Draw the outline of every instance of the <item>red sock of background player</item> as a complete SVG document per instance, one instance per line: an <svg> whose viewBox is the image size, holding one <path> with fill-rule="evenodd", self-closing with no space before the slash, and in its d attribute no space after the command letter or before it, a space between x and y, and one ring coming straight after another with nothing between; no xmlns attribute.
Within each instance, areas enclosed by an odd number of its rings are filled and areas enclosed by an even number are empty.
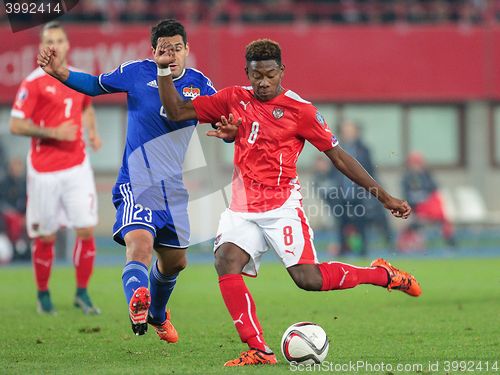
<svg viewBox="0 0 500 375"><path fill-rule="evenodd" d="M92 275L95 256L95 241L93 237L85 238L86 239L78 238L76 240L73 256L73 261L76 271L77 289L83 289L87 288L88 283L91 275Z"/></svg>
<svg viewBox="0 0 500 375"><path fill-rule="evenodd" d="M387 271L380 267L358 267L343 263L337 262L319 263L319 268L321 272L323 280L323 284L321 290L335 290L352 288L360 284L371 284L386 287L389 282L389 277Z"/></svg>
<svg viewBox="0 0 500 375"><path fill-rule="evenodd" d="M247 343L250 348L257 349L266 352L272 352L264 341L263 332L261 326L256 315L256 308L252 297L244 282L242 275L238 274L227 274L219 277L219 285L223 299L230 314L241 339L241 341Z"/></svg>
<svg viewBox="0 0 500 375"><path fill-rule="evenodd" d="M52 265L54 257L54 241L43 241L39 238L34 239L34 246L32 254L32 259L34 270L35 275L35 279L38 291L42 292L48 290L48 284L51 272Z"/></svg>

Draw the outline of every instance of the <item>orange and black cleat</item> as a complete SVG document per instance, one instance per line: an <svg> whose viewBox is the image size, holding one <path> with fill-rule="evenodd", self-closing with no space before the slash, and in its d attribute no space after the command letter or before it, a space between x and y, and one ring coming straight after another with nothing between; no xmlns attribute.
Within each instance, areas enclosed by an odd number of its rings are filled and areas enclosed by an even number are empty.
<svg viewBox="0 0 500 375"><path fill-rule="evenodd" d="M382 258L378 258L371 263L371 267L381 267L385 269L388 273L390 280L387 288L389 291L393 289L399 290L406 293L411 296L417 297L421 295L422 292L419 284L415 277L408 273L400 270L391 265L391 264Z"/></svg>
<svg viewBox="0 0 500 375"><path fill-rule="evenodd" d="M129 304L129 315L132 327L134 334L139 335L144 335L147 331L147 323L148 313L151 302L151 297L148 288L144 287L140 287L135 290Z"/></svg>
<svg viewBox="0 0 500 375"><path fill-rule="evenodd" d="M223 365L226 367L240 366L253 365L273 365L277 363L276 357L274 353L267 353L254 349L249 350L241 353L239 357L235 359L228 361Z"/></svg>
<svg viewBox="0 0 500 375"><path fill-rule="evenodd" d="M148 323L152 325L160 339L169 343L176 343L178 340L178 334L170 319L170 312L168 309L166 312L166 319L162 324L157 324L151 321L151 318L148 319Z"/></svg>

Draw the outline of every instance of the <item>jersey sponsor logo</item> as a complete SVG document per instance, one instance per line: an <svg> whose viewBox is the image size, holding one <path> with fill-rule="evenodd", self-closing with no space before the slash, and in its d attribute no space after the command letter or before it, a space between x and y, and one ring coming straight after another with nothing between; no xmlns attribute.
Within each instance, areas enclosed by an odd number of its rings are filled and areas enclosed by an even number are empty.
<svg viewBox="0 0 500 375"><path fill-rule="evenodd" d="M237 323L241 323L239 324L244 325L244 321L243 323L242 318L244 314L245 313L241 313L238 319L234 320L233 319L233 323L236 325Z"/></svg>
<svg viewBox="0 0 500 375"><path fill-rule="evenodd" d="M295 256L295 254L294 250L291 250L285 249L285 253L290 254L294 256Z"/></svg>
<svg viewBox="0 0 500 375"><path fill-rule="evenodd" d="M284 114L284 110L281 108L277 107L273 109L273 115L276 120L277 118L277 120L282 118Z"/></svg>
<svg viewBox="0 0 500 375"><path fill-rule="evenodd" d="M239 105L240 103L243 107L246 112L246 110L249 103L250 105L250 101L245 103L244 101L240 101Z"/></svg>
<svg viewBox="0 0 500 375"><path fill-rule="evenodd" d="M195 88L192 84L191 86L185 87L184 87L182 92L185 97L194 98L201 95L201 91L200 88L196 87Z"/></svg>
<svg viewBox="0 0 500 375"><path fill-rule="evenodd" d="M126 286L127 286L131 283L140 283L140 281L137 277L133 276L131 277L127 280L125 287Z"/></svg>
<svg viewBox="0 0 500 375"><path fill-rule="evenodd" d="M215 239L215 240L214 244L217 245L218 245L221 239L222 235L223 234L219 234Z"/></svg>
<svg viewBox="0 0 500 375"><path fill-rule="evenodd" d="M158 88L157 81L155 80L153 80L149 82L148 81L147 86L155 88Z"/></svg>
<svg viewBox="0 0 500 375"><path fill-rule="evenodd" d="M49 268L51 264L51 261L49 260L44 260L37 258L36 260L35 258L35 263L39 264L47 268Z"/></svg>
<svg viewBox="0 0 500 375"><path fill-rule="evenodd" d="M54 95L56 94L56 87L51 85L47 86L46 85L45 91Z"/></svg>
<svg viewBox="0 0 500 375"><path fill-rule="evenodd" d="M24 87L22 88L21 88L16 99L15 107L22 107L28 96L28 90Z"/></svg>
<svg viewBox="0 0 500 375"><path fill-rule="evenodd" d="M350 271L346 271L343 267L341 267L343 274L343 275L340 282L339 281L339 286L342 286L344 283L347 276L349 272Z"/></svg>

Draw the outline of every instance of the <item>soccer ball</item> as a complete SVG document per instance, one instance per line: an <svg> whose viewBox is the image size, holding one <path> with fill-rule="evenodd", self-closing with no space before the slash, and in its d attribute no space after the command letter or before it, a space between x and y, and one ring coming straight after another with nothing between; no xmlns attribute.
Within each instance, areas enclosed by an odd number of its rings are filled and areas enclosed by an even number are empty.
<svg viewBox="0 0 500 375"><path fill-rule="evenodd" d="M290 362L309 364L321 363L324 360L328 353L329 347L329 340L324 330L319 325L309 322L300 322L292 325L287 329L283 335L281 342L281 347L282 353L286 360Z"/></svg>

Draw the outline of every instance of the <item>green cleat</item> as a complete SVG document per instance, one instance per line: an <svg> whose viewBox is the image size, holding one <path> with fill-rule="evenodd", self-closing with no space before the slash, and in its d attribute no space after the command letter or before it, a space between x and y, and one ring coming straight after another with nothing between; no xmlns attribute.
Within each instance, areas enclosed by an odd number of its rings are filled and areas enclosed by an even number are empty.
<svg viewBox="0 0 500 375"><path fill-rule="evenodd" d="M101 313L100 309L94 306L88 294L87 289L82 289L78 288L76 293L74 302L74 306L81 309L85 315L98 315Z"/></svg>
<svg viewBox="0 0 500 375"><path fill-rule="evenodd" d="M52 303L50 295L50 293L47 289L47 291L38 291L37 298L37 309L38 313L43 314L53 315L57 314Z"/></svg>

